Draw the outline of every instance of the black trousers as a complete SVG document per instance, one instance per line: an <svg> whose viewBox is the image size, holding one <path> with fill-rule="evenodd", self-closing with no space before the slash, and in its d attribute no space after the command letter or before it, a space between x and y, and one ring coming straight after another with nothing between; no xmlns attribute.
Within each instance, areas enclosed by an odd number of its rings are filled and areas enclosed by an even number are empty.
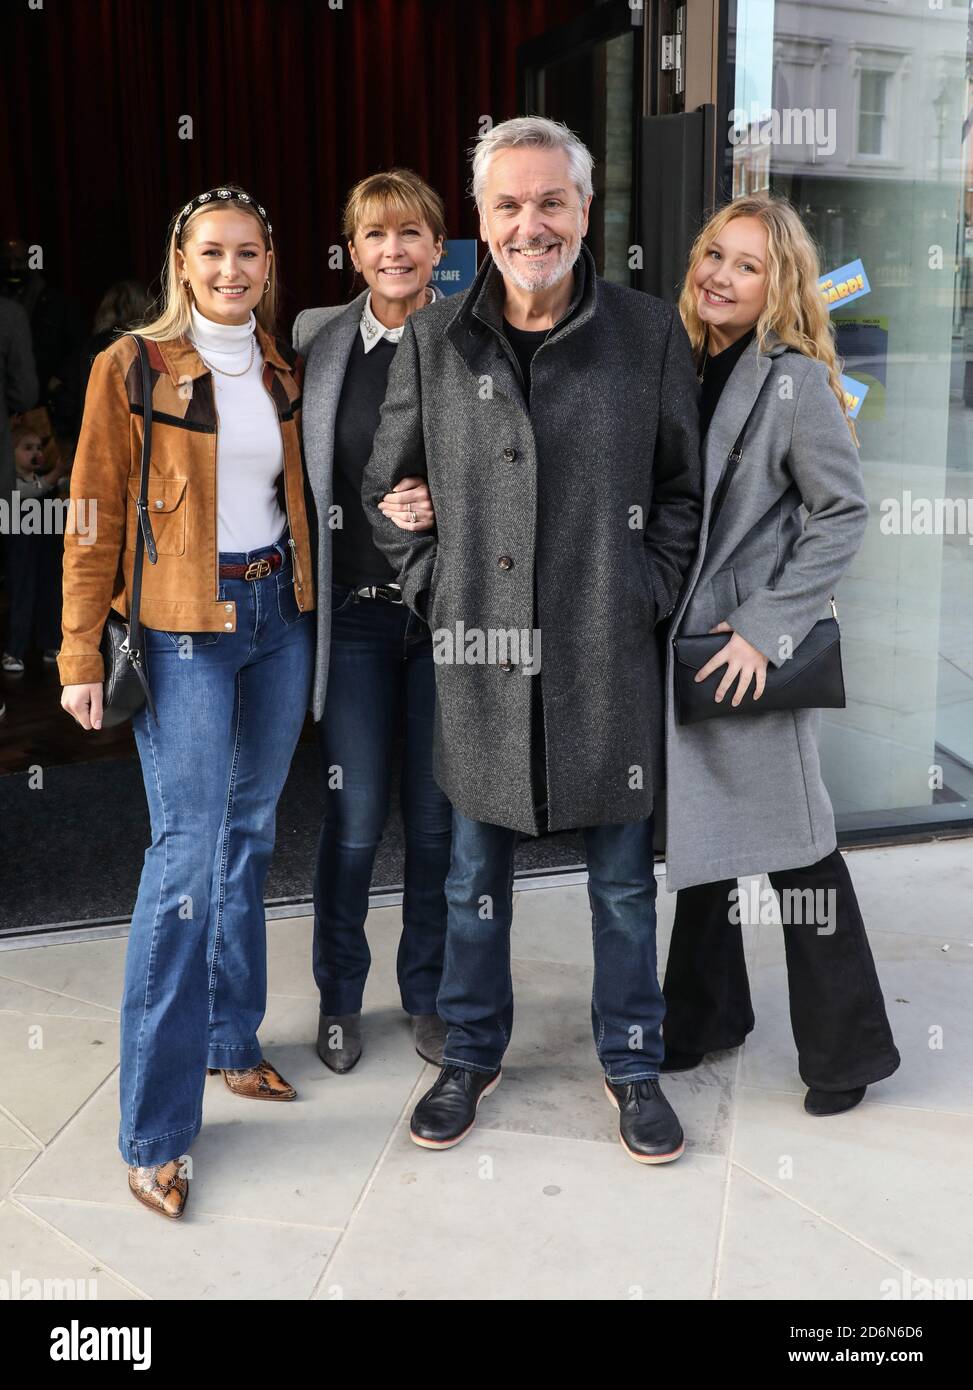
<svg viewBox="0 0 973 1390"><path fill-rule="evenodd" d="M797 1047L800 1075L807 1086L822 1090L844 1090L882 1080L900 1065L859 906L845 860L837 849L817 863L768 875L779 902L784 891L834 895L803 900L833 905L833 916L822 932L820 921L786 921L797 912L782 912L792 1030ZM667 1008L663 1031L667 1047L673 1051L703 1053L736 1047L755 1026L740 923L731 920L731 891L738 887L733 879L678 890L674 926L663 989Z"/></svg>
<svg viewBox="0 0 973 1390"><path fill-rule="evenodd" d="M27 655L34 641L41 649L57 649L61 640L61 571L64 540L59 534L11 534L6 539L6 584L8 599L8 617L4 651L21 659Z"/></svg>

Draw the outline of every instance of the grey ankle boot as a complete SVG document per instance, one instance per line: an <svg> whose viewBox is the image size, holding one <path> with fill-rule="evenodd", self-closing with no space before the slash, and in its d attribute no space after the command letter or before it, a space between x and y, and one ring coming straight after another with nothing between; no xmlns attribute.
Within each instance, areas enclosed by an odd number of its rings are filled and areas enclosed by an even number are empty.
<svg viewBox="0 0 973 1390"><path fill-rule="evenodd" d="M335 1073L344 1073L352 1069L361 1056L361 1013L333 1015L320 1014L317 1044L318 1057Z"/></svg>
<svg viewBox="0 0 973 1390"><path fill-rule="evenodd" d="M411 1015L416 1051L423 1059L437 1066L442 1066L444 1049L447 1031L446 1026L438 1015L434 1013L430 1014Z"/></svg>

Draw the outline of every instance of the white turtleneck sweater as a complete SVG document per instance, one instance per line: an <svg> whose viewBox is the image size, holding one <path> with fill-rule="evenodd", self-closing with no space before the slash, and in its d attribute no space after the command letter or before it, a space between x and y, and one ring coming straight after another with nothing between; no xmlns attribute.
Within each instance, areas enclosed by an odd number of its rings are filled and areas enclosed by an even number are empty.
<svg viewBox="0 0 973 1390"><path fill-rule="evenodd" d="M254 342L253 363L242 376L228 376L219 371L211 371L219 424L217 440L217 482L218 550L226 552L247 552L274 544L288 523L278 501L276 482L283 469L283 446L276 409L262 382L263 357L255 333L255 319L252 312L248 324L223 325L203 317L193 305L190 336L203 360L224 372L243 372L250 358L251 336Z"/></svg>

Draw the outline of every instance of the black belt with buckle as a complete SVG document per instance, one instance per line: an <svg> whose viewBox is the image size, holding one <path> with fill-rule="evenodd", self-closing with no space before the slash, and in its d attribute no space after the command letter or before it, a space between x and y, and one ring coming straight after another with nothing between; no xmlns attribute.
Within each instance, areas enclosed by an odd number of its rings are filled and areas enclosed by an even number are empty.
<svg viewBox="0 0 973 1390"><path fill-rule="evenodd" d="M392 584L382 584L378 585L368 585L357 588L354 591L357 597L373 599L377 598L393 604L400 604L404 602L399 586Z"/></svg>
<svg viewBox="0 0 973 1390"><path fill-rule="evenodd" d="M219 577L227 579L242 579L250 581L264 578L280 569L283 561L280 551L275 551L272 555L255 560L246 564L224 564L219 566Z"/></svg>

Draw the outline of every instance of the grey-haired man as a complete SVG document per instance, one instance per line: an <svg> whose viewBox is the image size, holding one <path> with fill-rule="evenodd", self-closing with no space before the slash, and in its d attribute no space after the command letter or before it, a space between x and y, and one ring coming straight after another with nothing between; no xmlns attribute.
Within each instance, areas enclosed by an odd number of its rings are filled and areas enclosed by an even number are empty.
<svg viewBox="0 0 973 1390"><path fill-rule="evenodd" d="M696 378L686 335L672 305L600 279L584 242L591 199L591 154L564 125L528 116L503 123L480 139L473 158L473 188L490 253L470 290L410 318L393 367L363 491L379 544L397 567L405 601L427 619L439 648L434 775L454 806L445 969L436 1007L448 1027L443 1070L412 1116L411 1137L424 1148L450 1148L472 1129L479 1101L497 1085L514 1015L509 956L514 852L519 834L580 827L588 865L594 941L593 1032L608 1097L620 1112L620 1138L629 1155L643 1163L671 1162L683 1151L683 1130L659 1087L664 1006L656 969L652 809L662 761L663 685L653 628L671 612L696 550L701 507ZM402 532L374 506L406 474L427 476L436 516L435 532Z"/></svg>

